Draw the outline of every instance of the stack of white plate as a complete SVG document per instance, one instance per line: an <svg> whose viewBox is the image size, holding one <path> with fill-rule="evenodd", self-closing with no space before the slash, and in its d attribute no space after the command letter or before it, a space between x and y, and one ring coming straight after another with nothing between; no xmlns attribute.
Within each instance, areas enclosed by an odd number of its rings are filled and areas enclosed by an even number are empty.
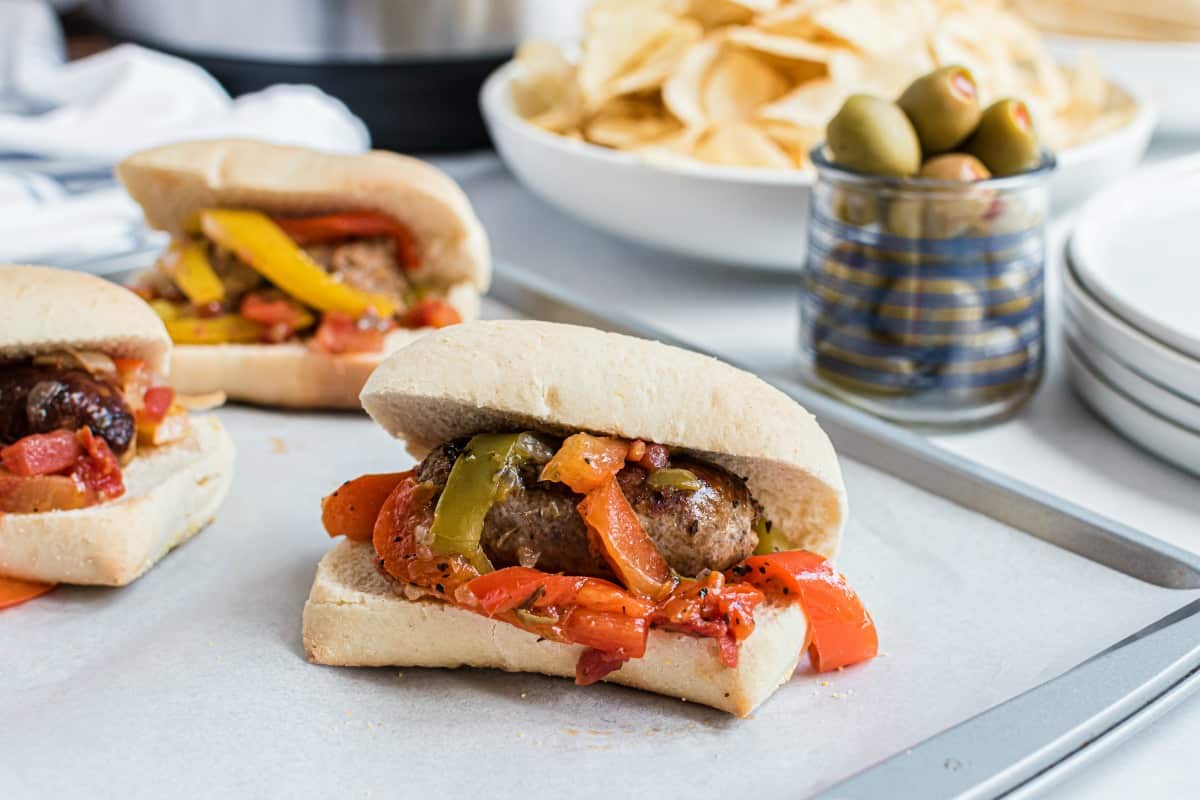
<svg viewBox="0 0 1200 800"><path fill-rule="evenodd" d="M1116 183L1087 204L1069 244L1064 272L1065 327L1070 377L1079 395L1099 415L1134 442L1185 469L1200 474L1200 156L1162 163Z"/></svg>

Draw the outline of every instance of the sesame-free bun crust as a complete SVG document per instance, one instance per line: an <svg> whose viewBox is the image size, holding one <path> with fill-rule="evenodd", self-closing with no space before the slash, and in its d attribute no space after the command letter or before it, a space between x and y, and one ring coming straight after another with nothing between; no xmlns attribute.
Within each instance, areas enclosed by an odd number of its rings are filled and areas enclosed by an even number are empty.
<svg viewBox="0 0 1200 800"><path fill-rule="evenodd" d="M413 233L422 259L412 276L422 285L445 287L466 282L485 292L491 278L488 240L464 193L448 175L421 160L385 151L348 155L249 140L222 139L175 143L138 152L119 163L115 172L131 196L142 206L148 225L181 236L194 213L205 208L245 208L283 215L310 215L355 210L380 212L407 225Z"/></svg>
<svg viewBox="0 0 1200 800"><path fill-rule="evenodd" d="M83 509L25 514L0 514L0 575L44 582L117 586L126 585L144 573L167 552L196 534L212 520L231 486L235 446L216 417L204 416L191 418L192 431L186 439L168 446L141 449L123 471L127 492L119 499Z"/></svg>
<svg viewBox="0 0 1200 800"><path fill-rule="evenodd" d="M529 428L564 433L586 431L654 442L683 450L716 463L747 479L748 487L789 548L810 550L833 558L846 517L846 497L835 451L813 417L793 400L756 377L709 357L656 342L581 327L535 321L498 321L458 325L429 334L390 356L370 377L360 397L367 412L391 434L403 440L416 458L444 441L484 431Z"/></svg>
<svg viewBox="0 0 1200 800"><path fill-rule="evenodd" d="M396 593L393 582L378 571L371 544L343 540L323 557L303 612L303 640L308 658L315 663L338 666L475 667L573 677L583 646L551 642L509 624L432 600L409 600ZM721 664L715 641L658 630L651 631L645 657L629 661L606 677L607 681L703 704L741 716L747 715L793 675L805 640L807 622L799 605L761 605L756 611L754 633L740 644L738 668L730 669Z"/></svg>
<svg viewBox="0 0 1200 800"><path fill-rule="evenodd" d="M86 273L38 266L0 265L0 358L21 358L69 348L104 352L111 355L143 359L155 373L165 371L171 342L162 322L145 302L127 289Z"/></svg>
<svg viewBox="0 0 1200 800"><path fill-rule="evenodd" d="M179 392L192 395L221 391L231 400L265 406L300 409L330 409L359 410L361 406L358 396L370 374L388 355L433 330L433 328L397 329L387 335L382 353L333 355L313 349L306 343L192 345L176 345L172 351L170 384ZM479 294L473 286L461 284L447 293L446 300L457 309L464 320L474 319L479 314Z"/></svg>

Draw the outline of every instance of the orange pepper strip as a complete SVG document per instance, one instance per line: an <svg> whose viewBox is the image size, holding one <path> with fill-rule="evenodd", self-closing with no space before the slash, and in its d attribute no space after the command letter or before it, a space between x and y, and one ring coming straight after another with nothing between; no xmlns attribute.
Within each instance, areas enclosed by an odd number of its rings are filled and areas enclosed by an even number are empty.
<svg viewBox="0 0 1200 800"><path fill-rule="evenodd" d="M43 594L54 588L56 584L42 583L10 578L0 578L0 609L16 606Z"/></svg>
<svg viewBox="0 0 1200 800"><path fill-rule="evenodd" d="M610 566L630 591L657 600L663 600L676 585L671 570L644 529L613 475L602 484L588 493L578 506L580 514Z"/></svg>
<svg viewBox="0 0 1200 800"><path fill-rule="evenodd" d="M355 541L372 541L375 524L383 505L398 483L411 473L391 473L387 474L368 474L344 483L336 490L321 500L323 526L331 537L344 536Z"/></svg>
<svg viewBox="0 0 1200 800"><path fill-rule="evenodd" d="M878 637L874 623L861 600L841 575L836 573L822 556L806 551L787 551L761 556L753 556L729 571L731 580L743 581L760 587L777 597L781 594L791 599L798 599L807 617L810 660L817 671L825 672L872 658L878 653Z"/></svg>
<svg viewBox="0 0 1200 800"><path fill-rule="evenodd" d="M597 437L582 432L568 437L554 456L543 469L540 477L541 481L554 481L564 483L575 492L585 494L600 487L624 467L629 445L625 440L611 437Z"/></svg>

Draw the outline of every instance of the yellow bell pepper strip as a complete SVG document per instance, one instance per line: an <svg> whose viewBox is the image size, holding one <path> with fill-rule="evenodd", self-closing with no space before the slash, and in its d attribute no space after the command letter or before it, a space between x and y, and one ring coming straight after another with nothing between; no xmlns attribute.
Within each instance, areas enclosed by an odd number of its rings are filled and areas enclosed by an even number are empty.
<svg viewBox="0 0 1200 800"><path fill-rule="evenodd" d="M530 434L482 434L472 437L464 451L455 462L435 509L430 548L435 555L462 555L482 574L494 569L479 544L485 519L493 504L506 488L505 482L522 463L544 447Z"/></svg>
<svg viewBox="0 0 1200 800"><path fill-rule="evenodd" d="M169 335L176 344L192 345L259 342L264 332L263 326L236 314L228 314L211 317L189 317L163 320Z"/></svg>
<svg viewBox="0 0 1200 800"><path fill-rule="evenodd" d="M187 307L181 304L176 304L164 299L154 299L149 301L149 305L164 322L176 319L183 315Z"/></svg>
<svg viewBox="0 0 1200 800"><path fill-rule="evenodd" d="M195 241L182 242L173 240L164 256L163 265L176 286L193 304L202 306L223 300L225 296L225 289L209 260L203 243Z"/></svg>
<svg viewBox="0 0 1200 800"><path fill-rule="evenodd" d="M286 233L264 213L248 210L214 209L200 212L200 223L204 234L215 243L236 253L240 259L280 289L306 305L322 311L340 311L359 317L371 310L385 318L395 313L395 303L385 296L363 292L336 280L328 274L299 247Z"/></svg>

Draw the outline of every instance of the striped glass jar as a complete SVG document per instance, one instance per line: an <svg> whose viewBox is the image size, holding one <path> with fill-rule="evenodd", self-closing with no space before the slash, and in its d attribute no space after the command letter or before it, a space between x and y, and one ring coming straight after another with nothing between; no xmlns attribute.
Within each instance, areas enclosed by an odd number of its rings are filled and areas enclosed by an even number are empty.
<svg viewBox="0 0 1200 800"><path fill-rule="evenodd" d="M811 205L808 252L803 277L801 340L805 377L821 389L880 416L910 425L966 428L1011 416L1035 391L1043 372L1045 228L1049 207L1048 181L1055 164L1048 152L1036 169L1019 175L971 183L871 177L848 171L831 163L822 147L811 153L818 176Z"/></svg>

